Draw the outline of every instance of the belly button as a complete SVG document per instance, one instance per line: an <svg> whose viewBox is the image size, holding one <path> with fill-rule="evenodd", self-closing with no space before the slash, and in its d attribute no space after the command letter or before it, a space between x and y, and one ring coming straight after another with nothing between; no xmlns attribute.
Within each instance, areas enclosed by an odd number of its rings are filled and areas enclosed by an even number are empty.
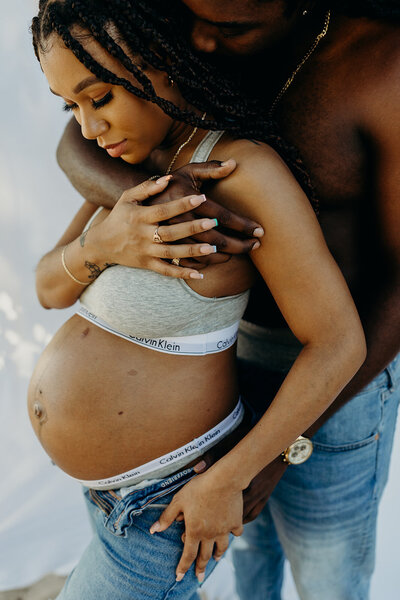
<svg viewBox="0 0 400 600"><path fill-rule="evenodd" d="M44 408L37 402L36 402L33 407L34 415L39 421L39 423L43 423L46 419L46 412Z"/></svg>

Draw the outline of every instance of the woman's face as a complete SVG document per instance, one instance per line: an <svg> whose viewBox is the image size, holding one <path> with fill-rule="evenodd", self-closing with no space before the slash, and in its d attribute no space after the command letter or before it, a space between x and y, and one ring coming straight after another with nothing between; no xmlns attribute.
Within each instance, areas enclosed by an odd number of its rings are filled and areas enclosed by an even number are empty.
<svg viewBox="0 0 400 600"><path fill-rule="evenodd" d="M155 148L160 147L169 134L174 121L154 104L136 97L121 86L117 86L101 81L83 65L65 45L58 36L53 35L50 39L45 52L40 53L40 62L52 92L65 100L65 110L71 110L81 127L82 134L86 139L94 140L113 157L120 157L128 163L135 164L143 162ZM98 62L119 76L128 79L136 86L140 87L132 75L115 59L106 52L93 40L85 41L85 47ZM149 69L146 74L152 82L157 94L179 105L183 103L178 90L170 86L165 73Z"/></svg>

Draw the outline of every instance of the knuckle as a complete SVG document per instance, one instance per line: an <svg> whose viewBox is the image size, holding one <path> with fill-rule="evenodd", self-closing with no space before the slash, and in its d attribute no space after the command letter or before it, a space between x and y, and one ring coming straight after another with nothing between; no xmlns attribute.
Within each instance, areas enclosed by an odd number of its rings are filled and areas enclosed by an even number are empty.
<svg viewBox="0 0 400 600"><path fill-rule="evenodd" d="M228 243L226 238L225 237L221 237L219 236L217 241L218 242L213 245L217 245L219 251L224 251L227 247Z"/></svg>
<svg viewBox="0 0 400 600"><path fill-rule="evenodd" d="M160 272L162 275L167 277L170 276L170 271L167 266L161 268Z"/></svg>
<svg viewBox="0 0 400 600"><path fill-rule="evenodd" d="M168 228L164 226L162 226L158 228L158 232L163 242L169 242L171 238L170 233Z"/></svg>
<svg viewBox="0 0 400 600"><path fill-rule="evenodd" d="M169 259L171 256L171 250L169 246L165 245L164 244L161 248L161 250L162 258L167 259Z"/></svg>
<svg viewBox="0 0 400 600"><path fill-rule="evenodd" d="M193 221L195 222L191 222L189 229L188 235L192 235L198 233L198 232L202 232L202 228L201 223L200 221Z"/></svg>
<svg viewBox="0 0 400 600"><path fill-rule="evenodd" d="M218 212L218 219L220 223L224 225L229 224L231 215L230 211L222 207L221 208Z"/></svg>
<svg viewBox="0 0 400 600"><path fill-rule="evenodd" d="M167 219L168 219L169 214L168 207L166 204L159 204L161 205L157 205L156 212L157 210L157 217L159 221L163 221Z"/></svg>

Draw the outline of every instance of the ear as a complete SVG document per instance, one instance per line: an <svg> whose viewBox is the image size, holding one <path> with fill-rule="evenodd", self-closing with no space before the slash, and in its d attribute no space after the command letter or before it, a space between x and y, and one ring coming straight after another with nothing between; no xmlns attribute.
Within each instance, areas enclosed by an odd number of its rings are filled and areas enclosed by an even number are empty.
<svg viewBox="0 0 400 600"><path fill-rule="evenodd" d="M317 3L317 1L315 0L303 0L301 3L300 10L302 15L305 16L311 14Z"/></svg>

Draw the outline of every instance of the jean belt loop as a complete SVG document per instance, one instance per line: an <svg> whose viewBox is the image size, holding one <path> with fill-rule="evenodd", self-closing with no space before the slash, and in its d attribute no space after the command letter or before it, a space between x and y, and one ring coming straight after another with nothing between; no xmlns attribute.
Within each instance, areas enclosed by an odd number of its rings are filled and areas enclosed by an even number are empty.
<svg viewBox="0 0 400 600"><path fill-rule="evenodd" d="M389 363L385 370L387 374L388 378L388 388L390 392L393 392L395 388L396 384L396 379L400 378L398 373L396 378L396 371L395 367L394 362Z"/></svg>

